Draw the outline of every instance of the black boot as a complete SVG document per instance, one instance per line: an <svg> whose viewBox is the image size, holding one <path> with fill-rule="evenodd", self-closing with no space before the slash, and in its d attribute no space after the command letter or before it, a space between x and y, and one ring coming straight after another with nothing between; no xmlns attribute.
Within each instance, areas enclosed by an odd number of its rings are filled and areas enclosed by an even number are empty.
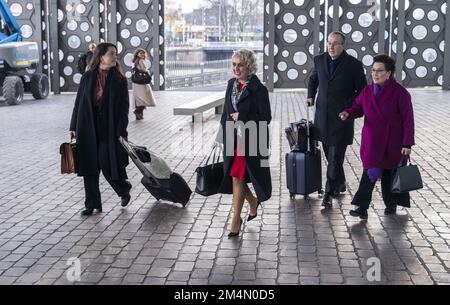
<svg viewBox="0 0 450 305"><path fill-rule="evenodd" d="M121 201L121 205L122 207L126 207L130 201L131 199L131 197L129 193L128 194L122 197L120 198L122 198Z"/></svg>
<svg viewBox="0 0 450 305"><path fill-rule="evenodd" d="M356 217L360 217L360 219L368 220L368 216L367 209L364 209L360 207L356 208L358 209L352 210L350 211L350 215Z"/></svg>
<svg viewBox="0 0 450 305"><path fill-rule="evenodd" d="M332 197L330 193L325 193L323 198L322 205L323 206L328 209L331 209L332 207Z"/></svg>
<svg viewBox="0 0 450 305"><path fill-rule="evenodd" d="M396 214L396 211L397 205L393 204L392 205L388 205L385 209L384 211L384 215L392 215Z"/></svg>

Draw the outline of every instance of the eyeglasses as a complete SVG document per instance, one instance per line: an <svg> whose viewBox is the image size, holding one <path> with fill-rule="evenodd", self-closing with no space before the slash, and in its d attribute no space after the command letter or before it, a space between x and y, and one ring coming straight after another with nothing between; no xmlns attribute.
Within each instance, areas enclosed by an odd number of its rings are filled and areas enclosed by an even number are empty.
<svg viewBox="0 0 450 305"><path fill-rule="evenodd" d="M380 74L384 72L386 72L386 70L379 70L373 69L372 68L371 73L376 74Z"/></svg>

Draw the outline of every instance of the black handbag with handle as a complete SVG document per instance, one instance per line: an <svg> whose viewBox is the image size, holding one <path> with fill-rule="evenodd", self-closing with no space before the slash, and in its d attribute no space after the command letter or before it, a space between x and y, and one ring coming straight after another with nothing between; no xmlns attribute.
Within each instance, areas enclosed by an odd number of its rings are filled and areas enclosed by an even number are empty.
<svg viewBox="0 0 450 305"><path fill-rule="evenodd" d="M201 195L206 196L217 194L220 186L224 177L223 162L218 162L220 158L221 152L220 145L215 145L211 151L209 155L205 165L201 166L196 169L197 176L196 181L196 187L195 192ZM208 164L211 157L213 154L213 159L212 164ZM217 153L217 159L215 158Z"/></svg>
<svg viewBox="0 0 450 305"><path fill-rule="evenodd" d="M393 170L392 182L391 193L405 193L423 188L423 184L422 180L421 175L417 166L412 164L411 163L408 156L409 165L408 162L405 166L401 166L401 162L398 167Z"/></svg>
<svg viewBox="0 0 450 305"><path fill-rule="evenodd" d="M140 70L136 67L135 66L132 70L132 72L131 81L136 84L146 85L151 83L151 78L150 74L146 71L142 71Z"/></svg>

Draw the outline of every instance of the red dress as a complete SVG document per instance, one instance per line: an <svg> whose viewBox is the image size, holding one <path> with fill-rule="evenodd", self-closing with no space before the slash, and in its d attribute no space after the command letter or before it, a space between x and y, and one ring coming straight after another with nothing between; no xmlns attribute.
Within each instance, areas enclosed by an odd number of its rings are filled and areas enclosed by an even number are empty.
<svg viewBox="0 0 450 305"><path fill-rule="evenodd" d="M246 163L245 156L239 155L238 156L237 150L237 146L234 153L234 158L232 166L230 172L230 176L241 180L244 180L246 176ZM239 90L240 92L243 88L244 84L240 83L239 84Z"/></svg>

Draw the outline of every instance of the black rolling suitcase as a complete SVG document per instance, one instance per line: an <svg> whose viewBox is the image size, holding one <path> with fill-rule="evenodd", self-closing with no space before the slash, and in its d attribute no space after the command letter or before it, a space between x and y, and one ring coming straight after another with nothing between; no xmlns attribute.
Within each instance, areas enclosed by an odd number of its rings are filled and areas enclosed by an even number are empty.
<svg viewBox="0 0 450 305"><path fill-rule="evenodd" d="M308 139L306 142L307 147L306 151L302 151L294 150L286 154L286 164L287 186L290 192L290 198L294 200L296 194L304 195L304 199L307 199L308 195L317 191L320 197L323 193L322 187L321 152L316 141L311 141L310 127L314 125L309 120L309 110L307 107L307 121L310 124L306 124L306 135ZM310 146L312 142L314 145Z"/></svg>
<svg viewBox="0 0 450 305"><path fill-rule="evenodd" d="M132 160L144 176L141 180L141 182L150 193L154 197L158 200L166 200L177 203L181 203L183 206L187 204L191 196L192 192L185 180L178 174L171 171L170 167L160 158L155 154L147 149L146 147L134 145L134 144L124 140L122 144L125 149Z"/></svg>

